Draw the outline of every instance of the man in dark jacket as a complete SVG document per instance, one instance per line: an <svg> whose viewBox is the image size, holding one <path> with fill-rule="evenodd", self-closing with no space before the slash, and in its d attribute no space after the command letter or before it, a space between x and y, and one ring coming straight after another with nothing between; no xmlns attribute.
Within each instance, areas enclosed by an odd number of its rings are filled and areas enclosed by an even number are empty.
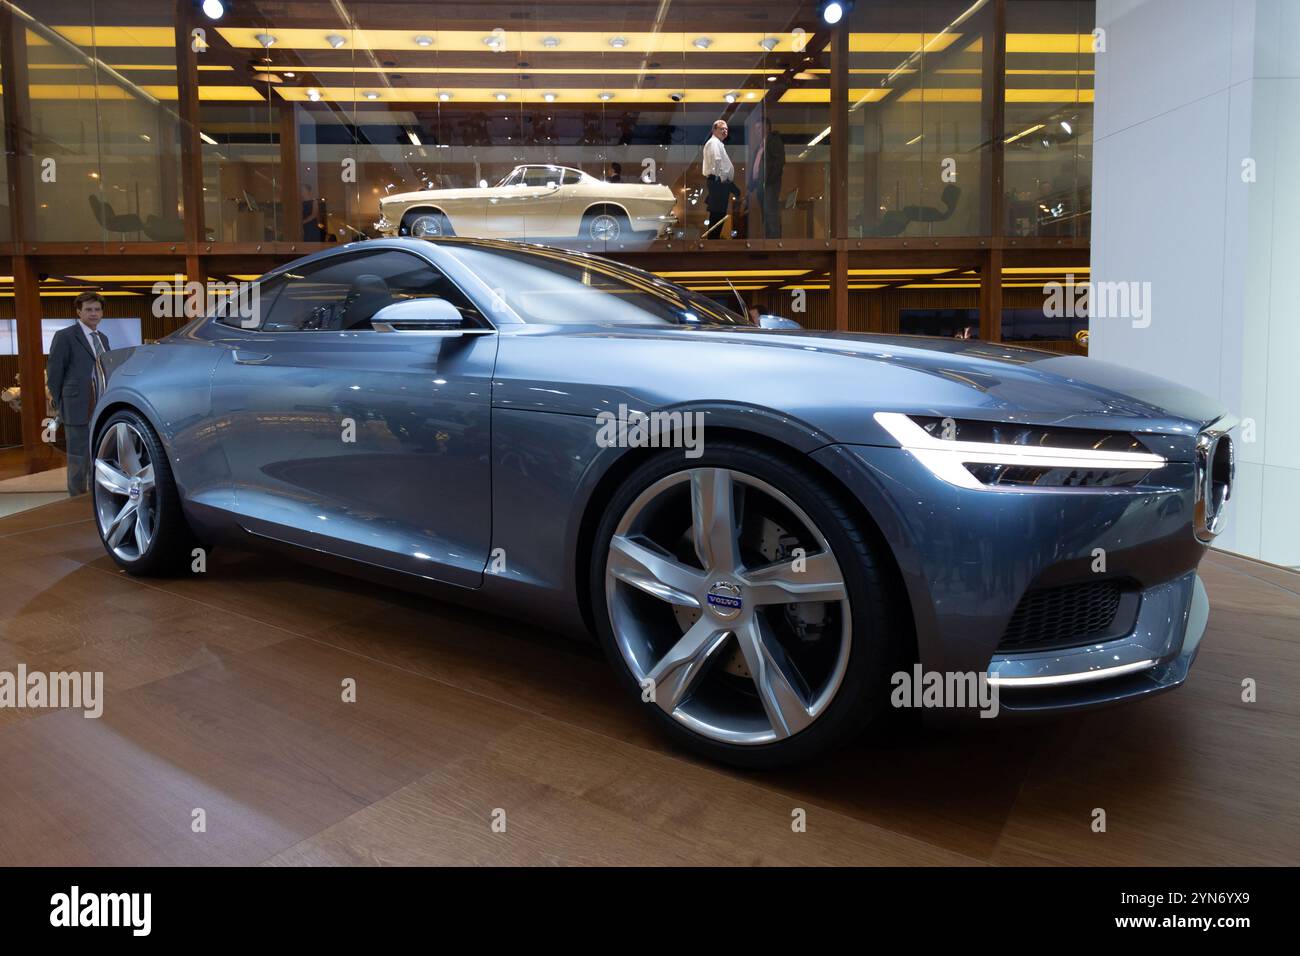
<svg viewBox="0 0 1300 956"><path fill-rule="evenodd" d="M47 382L55 409L65 433L67 456L67 484L69 495L84 494L88 489L88 458L90 454L88 426L95 399L95 367L98 356L110 349L107 337L97 329L103 316L104 301L96 292L79 294L74 301L77 319L74 324L58 331L53 338L47 364Z"/></svg>

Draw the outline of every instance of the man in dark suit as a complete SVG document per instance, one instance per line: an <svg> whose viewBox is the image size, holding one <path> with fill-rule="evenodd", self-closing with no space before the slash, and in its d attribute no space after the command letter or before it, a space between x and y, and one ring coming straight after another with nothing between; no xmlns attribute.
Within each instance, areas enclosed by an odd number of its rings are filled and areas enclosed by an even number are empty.
<svg viewBox="0 0 1300 956"><path fill-rule="evenodd" d="M781 238L781 191L785 160L784 142L778 133L773 130L771 120L765 116L762 123L764 135L749 171L749 188L745 202L751 215L756 211L755 204L761 208L764 238Z"/></svg>
<svg viewBox="0 0 1300 956"><path fill-rule="evenodd" d="M88 426L95 399L95 367L98 356L110 349L107 337L97 329L103 316L104 300L95 292L86 292L77 296L74 302L77 318L74 324L58 331L53 338L47 364L47 382L58 417L65 431L67 454L67 484L69 495L85 494L88 489L88 462L90 453Z"/></svg>

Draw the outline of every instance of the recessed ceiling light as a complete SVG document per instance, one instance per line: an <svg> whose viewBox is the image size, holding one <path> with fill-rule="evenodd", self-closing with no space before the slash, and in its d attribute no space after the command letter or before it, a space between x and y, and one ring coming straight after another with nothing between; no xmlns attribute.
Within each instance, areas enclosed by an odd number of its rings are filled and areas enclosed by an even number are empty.
<svg viewBox="0 0 1300 956"><path fill-rule="evenodd" d="M771 75L766 78L768 83L774 82L778 79L778 75Z"/></svg>
<svg viewBox="0 0 1300 956"><path fill-rule="evenodd" d="M627 39L621 36L617 36L609 39L609 45L616 49L621 49L627 46Z"/></svg>
<svg viewBox="0 0 1300 956"><path fill-rule="evenodd" d="M548 36L542 39L542 44L545 48L554 49L560 45L560 40L553 36Z"/></svg>
<svg viewBox="0 0 1300 956"><path fill-rule="evenodd" d="M272 35L264 33L255 34L255 38L265 49L275 44L277 38Z"/></svg>
<svg viewBox="0 0 1300 956"><path fill-rule="evenodd" d="M333 49L339 49L347 43L346 38L338 34L330 34L325 38Z"/></svg>
<svg viewBox="0 0 1300 956"><path fill-rule="evenodd" d="M427 48L433 45L433 39L426 35L420 35L415 37L415 41L416 45L422 48Z"/></svg>
<svg viewBox="0 0 1300 956"><path fill-rule="evenodd" d="M737 95L733 92L729 92L724 95L724 100L729 104L737 102Z"/></svg>
<svg viewBox="0 0 1300 956"><path fill-rule="evenodd" d="M320 99L319 91L313 88L306 89L306 92L308 99L314 102Z"/></svg>
<svg viewBox="0 0 1300 956"><path fill-rule="evenodd" d="M225 12L223 3L219 0L203 0L202 9L205 15L212 19L219 19Z"/></svg>
<svg viewBox="0 0 1300 956"><path fill-rule="evenodd" d="M614 94L610 92L602 92L598 94L598 98L602 101L608 102L614 98Z"/></svg>
<svg viewBox="0 0 1300 956"><path fill-rule="evenodd" d="M543 99L547 102L554 102L556 98L556 94L552 92L547 92L543 94Z"/></svg>
<svg viewBox="0 0 1300 956"><path fill-rule="evenodd" d="M377 100L380 96L379 92L371 91L364 91L363 96L368 100Z"/></svg>
<svg viewBox="0 0 1300 956"><path fill-rule="evenodd" d="M297 75L292 71L288 71L283 74L286 78L293 78Z"/></svg>
<svg viewBox="0 0 1300 956"><path fill-rule="evenodd" d="M439 100L444 102L452 100L452 93L443 91L445 92L439 92L438 96Z"/></svg>
<svg viewBox="0 0 1300 956"><path fill-rule="evenodd" d="M760 46L767 51L770 52L778 45L778 40L773 37L764 37L759 43Z"/></svg>
<svg viewBox="0 0 1300 956"><path fill-rule="evenodd" d="M707 37L698 37L693 42L693 44L697 49L704 50L708 49L712 41Z"/></svg>
<svg viewBox="0 0 1300 956"><path fill-rule="evenodd" d="M493 95L497 101L504 101L508 99L508 94L504 92L498 92Z"/></svg>

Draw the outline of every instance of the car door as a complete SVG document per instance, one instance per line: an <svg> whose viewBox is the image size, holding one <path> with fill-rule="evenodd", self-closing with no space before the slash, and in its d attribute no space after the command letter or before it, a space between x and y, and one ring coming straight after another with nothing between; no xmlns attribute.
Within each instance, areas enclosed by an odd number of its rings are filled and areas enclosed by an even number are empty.
<svg viewBox="0 0 1300 956"><path fill-rule="evenodd" d="M496 238L529 239L543 238L552 234L553 226L558 213L561 172L556 167L530 166L521 168L517 181L493 190L487 201L484 235Z"/></svg>
<svg viewBox="0 0 1300 956"><path fill-rule="evenodd" d="M466 296L430 262L416 253L388 248L334 255L283 274L280 288L256 329L233 329L220 341L226 350L213 375L213 407L236 492L236 504L250 531L362 561L465 586L480 585L490 543L490 396L498 337ZM445 298L461 311L463 327L452 331L377 331L369 319L387 304L422 298Z"/></svg>

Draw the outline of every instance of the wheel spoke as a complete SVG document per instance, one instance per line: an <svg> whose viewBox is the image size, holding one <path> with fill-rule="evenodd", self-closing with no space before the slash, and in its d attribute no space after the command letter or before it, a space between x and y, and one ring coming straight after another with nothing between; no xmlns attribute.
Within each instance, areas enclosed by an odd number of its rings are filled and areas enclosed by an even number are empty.
<svg viewBox="0 0 1300 956"><path fill-rule="evenodd" d="M95 459L95 477L98 484L113 494L126 496L129 491L130 478L117 468L103 459Z"/></svg>
<svg viewBox="0 0 1300 956"><path fill-rule="evenodd" d="M737 629L736 633L741 649L766 715L778 739L791 736L806 727L812 720L801 677L760 614L755 614L746 625Z"/></svg>
<svg viewBox="0 0 1300 956"><path fill-rule="evenodd" d="M134 527L134 536L139 556L143 556L149 546L151 539L151 532L149 526L151 518L151 512L146 501L141 497L136 509Z"/></svg>
<svg viewBox="0 0 1300 956"><path fill-rule="evenodd" d="M142 493L153 489L154 485L154 477L152 464L148 464L143 467L135 477L139 482L139 486Z"/></svg>
<svg viewBox="0 0 1300 956"><path fill-rule="evenodd" d="M654 683L654 702L667 713L672 714L695 686L712 657L731 635L730 631L717 629L716 624L706 618L702 618L689 628L647 675Z"/></svg>
<svg viewBox="0 0 1300 956"><path fill-rule="evenodd" d="M139 453L136 447L134 433L125 422L118 422L114 427L114 436L117 455L117 463L122 472L129 476L134 477L139 471L141 466Z"/></svg>
<svg viewBox="0 0 1300 956"><path fill-rule="evenodd" d="M830 552L822 552L803 559L802 570L796 570L796 561L785 561L745 572L746 594L753 605L762 605L807 602L836 602L844 600L847 595L838 564Z"/></svg>
<svg viewBox="0 0 1300 956"><path fill-rule="evenodd" d="M701 605L693 594L702 589L704 576L699 572L680 563L670 556L629 537L616 534L610 541L608 571L618 579L660 599L673 604L697 608Z"/></svg>
<svg viewBox="0 0 1300 956"><path fill-rule="evenodd" d="M728 469L702 468L691 471L692 540L702 567L711 572L733 573L740 568L738 533L732 476Z"/></svg>
<svg viewBox="0 0 1300 956"><path fill-rule="evenodd" d="M104 532L110 546L117 548L128 531L133 527L132 516L136 513L138 501L128 500Z"/></svg>

